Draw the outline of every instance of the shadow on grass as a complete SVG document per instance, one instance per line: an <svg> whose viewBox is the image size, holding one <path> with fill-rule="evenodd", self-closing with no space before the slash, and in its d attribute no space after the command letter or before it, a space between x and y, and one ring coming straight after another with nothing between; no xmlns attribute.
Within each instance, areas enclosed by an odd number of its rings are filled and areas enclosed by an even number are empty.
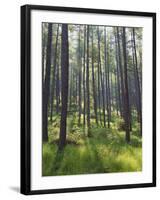
<svg viewBox="0 0 160 200"><path fill-rule="evenodd" d="M100 156L99 155L97 147L95 143L91 139L87 139L85 142L86 148L90 156L91 160L88 162L93 162L93 165L91 166L94 166L91 170L91 172L89 170L88 173L104 173L104 172L107 173L107 169L106 168L103 164L103 162ZM95 165L94 164L94 162L96 162Z"/></svg>
<svg viewBox="0 0 160 200"><path fill-rule="evenodd" d="M60 151L58 150L57 149L56 155L54 160L52 170L51 168L52 173L53 171L56 175L58 170L59 170L63 160L64 156L64 149Z"/></svg>
<svg viewBox="0 0 160 200"><path fill-rule="evenodd" d="M92 126L90 131L92 132L88 135L86 127L82 126L78 126L78 120L76 119L76 115L73 117L68 119L67 139L66 146L61 152L57 151L59 138L54 126L50 131L50 141L44 152L44 173L46 176L69 175L83 174L106 173L121 172L138 171L141 167L141 146L142 140L136 135L131 133L131 144L126 144L124 131L119 131L116 126L112 125L110 129L100 126ZM58 118L54 121L57 123Z"/></svg>

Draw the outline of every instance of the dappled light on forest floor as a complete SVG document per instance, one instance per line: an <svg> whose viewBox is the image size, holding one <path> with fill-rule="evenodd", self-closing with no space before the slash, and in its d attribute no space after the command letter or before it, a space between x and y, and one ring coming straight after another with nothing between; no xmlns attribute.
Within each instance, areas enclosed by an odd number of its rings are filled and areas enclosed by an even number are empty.
<svg viewBox="0 0 160 200"><path fill-rule="evenodd" d="M131 133L131 143L127 144L124 139L125 133L124 131L119 131L118 128L119 119L115 117L114 125L110 129L99 126L91 126L89 138L84 132L84 127L78 126L77 122L76 117L68 117L68 125L67 140L65 148L60 153L58 150L59 119L57 116L49 126L49 142L43 144L43 176L66 175L99 173L128 172L142 171L142 143L141 139L136 132L137 125L133 126L133 133Z"/></svg>

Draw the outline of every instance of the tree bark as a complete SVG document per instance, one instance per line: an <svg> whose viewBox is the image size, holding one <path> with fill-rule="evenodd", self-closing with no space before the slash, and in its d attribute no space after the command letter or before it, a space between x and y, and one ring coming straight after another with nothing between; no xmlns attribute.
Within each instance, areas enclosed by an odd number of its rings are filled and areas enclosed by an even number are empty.
<svg viewBox="0 0 160 200"><path fill-rule="evenodd" d="M49 101L50 85L50 79L51 63L51 53L52 37L52 25L50 22L48 25L48 30L47 47L46 64L46 70L43 91L43 142L49 141L48 140L48 107Z"/></svg>
<svg viewBox="0 0 160 200"><path fill-rule="evenodd" d="M60 63L59 62L60 52L57 56L57 65L56 80L56 112L58 115L59 111L60 97L60 84L59 69ZM60 49L60 45L58 45L58 49Z"/></svg>
<svg viewBox="0 0 160 200"><path fill-rule="evenodd" d="M118 94L116 95L118 95L119 109L121 117L122 117L122 104L120 91L121 91L120 79L119 64L118 52L117 41L116 31L114 32L115 38L115 52L116 56L115 54L116 58L116 67L117 81Z"/></svg>
<svg viewBox="0 0 160 200"><path fill-rule="evenodd" d="M57 58L57 51L58 39L59 29L59 25L58 23L57 32L56 39L55 50L53 60L54 60L53 67L52 80L51 89L50 104L50 121L52 121L53 112L54 98L55 84L56 71L57 63L56 64Z"/></svg>
<svg viewBox="0 0 160 200"><path fill-rule="evenodd" d="M142 137L142 110L141 106L142 108L141 103L141 93L140 84L138 70L137 54L136 47L135 34L135 30L133 27L133 41L134 51L135 63L134 67L135 73L136 83L136 87L138 95L138 112L140 124L140 134Z"/></svg>
<svg viewBox="0 0 160 200"><path fill-rule="evenodd" d="M94 105L95 119L97 125L98 125L98 121L97 110L97 101L96 86L95 81L94 66L94 53L93 38L93 26L92 28L92 83L93 93Z"/></svg>
<svg viewBox="0 0 160 200"><path fill-rule="evenodd" d="M129 102L128 87L128 79L127 64L127 60L126 45L126 40L125 27L123 27L123 35L122 33L123 38L122 42L123 46L123 50L124 64L124 85L125 87L124 94L125 110L124 108L125 112L125 121L126 137L126 142L129 143L130 141L130 119L129 114L130 116L129 106Z"/></svg>
<svg viewBox="0 0 160 200"><path fill-rule="evenodd" d="M101 51L100 42L100 38L99 27L98 29L98 51L99 49L98 54L98 64L100 75L101 84L102 92L101 91L102 95L102 102L103 116L103 124L105 128L106 126L106 121L105 110L105 106L104 91L104 84L102 74L101 58Z"/></svg>
<svg viewBox="0 0 160 200"><path fill-rule="evenodd" d="M62 95L62 107L61 114L60 131L59 146L59 150L62 150L64 147L66 143L66 134L67 118L67 114L68 96L68 84L69 66L69 53L68 36L68 25L66 24L62 24L62 30L61 43L62 41L61 48L61 69L62 89L61 87Z"/></svg>
<svg viewBox="0 0 160 200"><path fill-rule="evenodd" d="M79 99L79 116L78 123L80 126L81 120L81 111L82 113L81 109L82 111L81 104L81 98L82 100L81 95L81 78L82 74L81 65L81 37L80 32L80 28L79 26L79 31L78 46L78 61L79 75L79 90L78 88L79 94L78 93Z"/></svg>
<svg viewBox="0 0 160 200"><path fill-rule="evenodd" d="M89 82L89 74L90 76L89 71L89 25L87 25L87 58L86 73L86 88L87 92L86 90L87 94L87 120L88 132L89 134L90 124L90 97Z"/></svg>
<svg viewBox="0 0 160 200"><path fill-rule="evenodd" d="M108 128L110 128L110 124L111 116L110 117L111 113L110 110L109 106L110 108L110 102L109 104L110 98L110 91L108 83L109 85L109 68L108 64L109 66L109 62L108 58L109 59L107 47L106 40L107 36L106 35L106 27L104 27L104 51L105 67L105 73L106 89L106 93L107 109L107 116Z"/></svg>
<svg viewBox="0 0 160 200"><path fill-rule="evenodd" d="M118 48L118 53L119 67L120 76L121 86L121 92L122 96L121 94L122 98L122 116L124 119L124 110L125 106L124 101L124 82L123 71L122 64L121 53L120 40L119 33L119 29L117 26L117 32L116 30L117 34L117 38Z"/></svg>
<svg viewBox="0 0 160 200"><path fill-rule="evenodd" d="M86 74L85 76L86 72L86 67L85 66L86 60L85 56L86 46L86 27L84 24L84 48L83 63L83 95L84 99L83 97L84 102L83 113L83 123L85 127L86 121L86 116L85 118L86 108L86 79L85 81L86 77Z"/></svg>
<svg viewBox="0 0 160 200"><path fill-rule="evenodd" d="M45 73L45 58L46 44L46 40L44 32L45 34L45 23L43 23L42 28L42 32L43 36L42 41L42 86L44 86L44 81L45 75L44 71Z"/></svg>
<svg viewBox="0 0 160 200"><path fill-rule="evenodd" d="M99 61L97 66L98 68L97 72L98 74L97 73L98 78L97 76L98 81L97 79L98 85L98 89L97 87L98 91L98 100L99 114L100 124L102 125L101 109L101 98L100 83L100 72ZM97 40L98 52L98 61L99 59L99 54L100 50L99 43L99 39ZM98 32L99 28L97 26L97 37L99 37L99 30Z"/></svg>

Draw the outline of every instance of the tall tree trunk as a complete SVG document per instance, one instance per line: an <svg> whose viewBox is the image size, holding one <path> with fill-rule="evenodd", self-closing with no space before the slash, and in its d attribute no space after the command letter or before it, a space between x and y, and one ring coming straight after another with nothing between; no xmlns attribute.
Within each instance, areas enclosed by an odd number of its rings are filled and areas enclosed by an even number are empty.
<svg viewBox="0 0 160 200"><path fill-rule="evenodd" d="M70 71L70 84L69 97L69 108L71 112L72 106L72 102L73 88L73 69L71 66Z"/></svg>
<svg viewBox="0 0 160 200"><path fill-rule="evenodd" d="M109 47L110 47L108 42L107 55L107 64L108 68L107 69L107 74L108 78L107 76L108 86L108 95L109 109L109 113L108 118L109 116L109 121L111 121L111 94L110 79L110 52ZM110 125L109 126L110 128Z"/></svg>
<svg viewBox="0 0 160 200"><path fill-rule="evenodd" d="M59 146L59 150L61 150L64 148L66 141L66 134L67 118L67 114L68 96L68 84L69 66L69 53L68 36L68 25L66 24L62 24L62 30L61 43L61 71L62 87L61 89L62 93L62 107L61 114L60 131Z"/></svg>
<svg viewBox="0 0 160 200"><path fill-rule="evenodd" d="M139 78L140 90L141 95L142 95L142 71L140 70L139 74ZM139 55L139 68L142 69L142 54L141 50L138 51ZM141 97L141 98L142 98L143 97ZM142 106L142 105L141 104L141 106Z"/></svg>
<svg viewBox="0 0 160 200"><path fill-rule="evenodd" d="M59 63L59 59L60 53L59 54L57 57L57 65L56 80L56 112L58 115L59 111L60 97L60 87L59 78L60 80L59 73L59 65L60 67ZM60 45L59 44L58 49L60 49Z"/></svg>
<svg viewBox="0 0 160 200"><path fill-rule="evenodd" d="M121 51L120 42L119 31L119 27L117 27L117 32L116 30L117 34L117 39L118 49L118 53L119 67L120 76L121 86L121 92L122 96L121 94L122 98L122 115L124 119L124 110L125 106L124 101L124 85L123 70L122 66Z"/></svg>
<svg viewBox="0 0 160 200"><path fill-rule="evenodd" d="M100 82L100 72L99 61L98 64L97 68L98 67L97 73L98 73L97 77L98 75L97 79L98 77L97 83L98 81L98 102L99 112L100 124L102 125L101 108L101 97ZM99 52L100 52L99 42L99 38L97 41L98 51ZM97 26L97 37L99 37L98 32L99 28ZM99 53L98 54L98 61L99 59Z"/></svg>
<svg viewBox="0 0 160 200"><path fill-rule="evenodd" d="M81 104L81 78L82 74L81 65L81 42L80 44L81 39L80 30L80 25L79 27L79 31L78 46L78 61L79 75L79 87L78 92L79 90L78 98L79 96L79 102L78 100L79 104L79 116L78 123L80 126L81 120L81 111L82 113L81 109L82 111Z"/></svg>
<svg viewBox="0 0 160 200"><path fill-rule="evenodd" d="M106 126L106 121L105 110L105 106L104 91L104 84L102 74L101 58L101 50L100 43L100 39L99 26L98 28L98 51L99 49L98 54L98 63L100 75L101 82L102 92L102 101L103 115L103 122L105 128Z"/></svg>
<svg viewBox="0 0 160 200"><path fill-rule="evenodd" d="M96 86L95 82L94 67L94 53L93 38L93 26L92 28L92 83L93 93L94 105L95 119L97 125L98 125L98 121L97 110L97 101Z"/></svg>
<svg viewBox="0 0 160 200"><path fill-rule="evenodd" d="M78 88L78 75L76 71L75 74L76 81L75 82L76 86L75 91L75 99L76 101L75 100L76 106L76 111L78 111L78 91L79 93Z"/></svg>
<svg viewBox="0 0 160 200"><path fill-rule="evenodd" d="M55 84L56 71L57 63L57 49L58 41L59 29L59 25L58 23L57 32L56 39L55 50L53 60L54 60L53 67L52 81L51 85L51 89L50 104L50 121L52 121L53 111L54 98Z"/></svg>
<svg viewBox="0 0 160 200"><path fill-rule="evenodd" d="M89 134L90 124L90 97L89 82L89 25L87 25L87 58L86 73L86 83L87 97L87 120L88 132Z"/></svg>
<svg viewBox="0 0 160 200"><path fill-rule="evenodd" d="M140 134L142 137L142 115L141 96L140 84L138 70L137 54L136 47L135 34L135 30L133 27L133 40L134 50L135 62L135 66L134 64L135 70L134 68L135 72L135 76L137 85L136 83L136 86L138 87L136 87L138 95L138 112L140 124Z"/></svg>
<svg viewBox="0 0 160 200"><path fill-rule="evenodd" d="M50 84L50 79L51 63L51 53L52 37L52 25L50 22L48 25L48 30L47 47L46 64L46 70L43 91L43 142L49 141L48 140L48 106L49 100Z"/></svg>
<svg viewBox="0 0 160 200"><path fill-rule="evenodd" d="M123 50L124 64L124 85L125 87L124 94L125 110L124 108L125 112L125 122L126 136L126 140L129 144L130 140L130 119L129 114L130 116L129 106L129 102L128 87L128 79L127 64L127 60L126 45L126 38L125 27L123 27L123 35L122 33L123 38L122 42L123 46Z"/></svg>
<svg viewBox="0 0 160 200"><path fill-rule="evenodd" d="M111 111L112 111L114 107L113 104L113 92L112 79L112 68L111 66L110 75L110 103Z"/></svg>
<svg viewBox="0 0 160 200"><path fill-rule="evenodd" d="M108 56L108 52L107 48L106 39L107 38L106 35L106 27L104 27L104 51L105 67L105 75L106 85L105 83L106 87L106 93L107 109L107 116L108 114L107 118L108 124L108 128L110 128L110 118L111 120L110 114L111 116L109 105L110 107L109 101L110 97L110 93L108 84L109 82L108 77L109 79L109 73L108 68L109 68L108 64L109 66Z"/></svg>
<svg viewBox="0 0 160 200"><path fill-rule="evenodd" d="M130 125L129 123L130 127L130 131L132 131L132 104L131 100L132 96L131 92L132 92L131 82L131 78L128 73L128 86L129 100L129 121Z"/></svg>
<svg viewBox="0 0 160 200"><path fill-rule="evenodd" d="M86 74L86 69L85 65L86 61L85 55L86 47L86 27L84 24L84 48L83 63L83 94L84 100L83 98L84 103L83 112L83 123L85 127L86 121L86 116L85 118L86 108L86 82L85 78L86 80L85 72Z"/></svg>
<svg viewBox="0 0 160 200"><path fill-rule="evenodd" d="M43 31L42 35L43 33L42 44L42 86L44 86L44 82L45 72L44 74L45 70L45 58L46 44L46 40L44 32L45 32L45 23L43 23L42 28L43 26L42 31Z"/></svg>
<svg viewBox="0 0 160 200"><path fill-rule="evenodd" d="M122 117L122 104L120 91L121 91L120 79L119 64L118 49L117 45L117 41L116 30L114 31L115 39L115 52L116 66L117 81L117 83L118 95L117 93L118 97L119 109L121 117Z"/></svg>
<svg viewBox="0 0 160 200"><path fill-rule="evenodd" d="M119 104L119 103L117 91L118 83L116 71L116 67L114 70L115 84L115 88L114 86L115 90L115 105L117 113L117 117L119 114L119 109L120 111Z"/></svg>

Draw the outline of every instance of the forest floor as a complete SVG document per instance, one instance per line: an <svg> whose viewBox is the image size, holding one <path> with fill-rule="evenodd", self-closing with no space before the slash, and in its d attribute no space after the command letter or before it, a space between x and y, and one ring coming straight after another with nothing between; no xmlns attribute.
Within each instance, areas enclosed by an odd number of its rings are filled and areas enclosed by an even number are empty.
<svg viewBox="0 0 160 200"><path fill-rule="evenodd" d="M123 172L127 172L142 171L142 140L139 136L139 124L135 122L132 124L131 141L128 145L125 140L125 132L120 128L121 120L116 114L112 116L112 120L111 125L109 129L104 127L95 125L94 119L91 119L91 126L89 138L87 135L86 130L82 125L78 126L78 117L76 114L68 116L67 127L67 144L62 152L58 152L58 144L60 117L55 115L52 122L53 123L49 122L49 139L48 143L43 143L43 155L42 176L68 175L83 174L104 173ZM81 121L83 122L83 117Z"/></svg>

